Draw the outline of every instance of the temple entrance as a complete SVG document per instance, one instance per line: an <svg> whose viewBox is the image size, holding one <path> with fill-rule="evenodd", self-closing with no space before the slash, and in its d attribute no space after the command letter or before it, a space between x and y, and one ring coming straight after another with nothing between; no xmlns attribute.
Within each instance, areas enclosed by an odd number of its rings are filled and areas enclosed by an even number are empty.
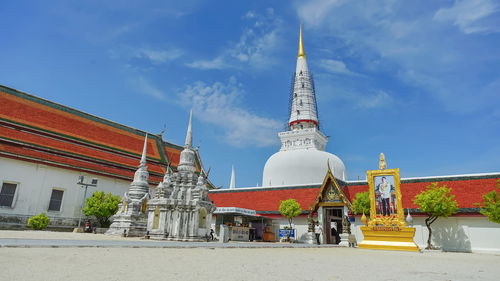
<svg viewBox="0 0 500 281"><path fill-rule="evenodd" d="M324 232L327 244L340 244L340 235L342 232L342 225L343 207L333 207L329 208L324 208Z"/></svg>

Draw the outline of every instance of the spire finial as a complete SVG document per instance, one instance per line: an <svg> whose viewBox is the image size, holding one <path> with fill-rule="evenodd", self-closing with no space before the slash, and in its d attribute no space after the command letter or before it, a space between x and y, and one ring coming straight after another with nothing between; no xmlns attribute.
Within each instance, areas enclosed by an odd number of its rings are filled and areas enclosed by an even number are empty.
<svg viewBox="0 0 500 281"><path fill-rule="evenodd" d="M300 26L299 39L298 56L299 57L306 57L305 52L303 44L302 29L302 23Z"/></svg>
<svg viewBox="0 0 500 281"><path fill-rule="evenodd" d="M385 157L384 153L380 153L379 158L379 169L381 170L386 169L387 165L385 158Z"/></svg>
<svg viewBox="0 0 500 281"><path fill-rule="evenodd" d="M187 133L185 143L185 147L188 148L192 148L192 110L191 108L190 113L188 126Z"/></svg>
<svg viewBox="0 0 500 281"><path fill-rule="evenodd" d="M140 166L146 166L147 160L146 161L147 149L147 141L148 135L146 132L145 139L143 149L142 155L141 157Z"/></svg>
<svg viewBox="0 0 500 281"><path fill-rule="evenodd" d="M232 165L232 169L231 173L230 184L229 188L232 189L236 188L235 187L235 174L234 165Z"/></svg>

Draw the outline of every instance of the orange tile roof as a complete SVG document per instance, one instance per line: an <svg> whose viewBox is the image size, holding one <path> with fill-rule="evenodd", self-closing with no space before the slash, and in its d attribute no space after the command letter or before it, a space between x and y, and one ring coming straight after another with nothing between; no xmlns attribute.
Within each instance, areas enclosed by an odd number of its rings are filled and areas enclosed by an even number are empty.
<svg viewBox="0 0 500 281"><path fill-rule="evenodd" d="M292 198L297 200L300 204L303 210L308 208L313 204L320 189L320 186L313 186L309 187L258 188L253 189L251 188L228 190L221 190L211 191L209 195L211 200L219 207L238 207L256 210L258 212L263 213L270 212L274 213L278 212L280 201ZM490 191L495 189L497 180L500 179L500 174L487 176L470 176L440 177L421 179L402 179L401 187L403 208L409 208L414 209L418 208L413 202L413 198L427 186L433 182L438 182L446 185L451 188L460 208L478 208L474 203L482 202L482 195ZM346 194L351 202L354 198L356 193L363 192L368 190L368 185L364 182L353 182L343 183L339 181L340 185L345 185Z"/></svg>
<svg viewBox="0 0 500 281"><path fill-rule="evenodd" d="M409 208L414 209L419 208L413 202L414 197L422 191L433 182L437 182L441 185L445 185L451 189L459 208L477 208L476 203L482 202L482 198L483 194L495 189L497 180L500 179L500 174L496 175L488 176L458 176L449 178L447 177L441 177L421 179L402 179L401 185L402 201L403 208ZM363 192L368 190L368 184L362 185L349 185L348 187L350 200L354 199L356 193Z"/></svg>
<svg viewBox="0 0 500 281"><path fill-rule="evenodd" d="M0 156L20 159L78 170L107 175L120 178L131 179L138 166L146 132L116 123L52 102L0 85ZM159 136L148 134L147 154L149 171L152 183L159 181L169 163L175 169L178 164L182 147L164 142ZM201 165L197 158L198 172Z"/></svg>
<svg viewBox="0 0 500 281"><path fill-rule="evenodd" d="M301 206L302 209L307 209L311 206L315 199L319 190L319 186L314 187L296 188L260 188L240 190L236 189L232 190L212 191L209 193L209 197L217 207L237 207L255 210L259 212L266 211L277 211L281 200L286 200L292 198L297 200Z"/></svg>

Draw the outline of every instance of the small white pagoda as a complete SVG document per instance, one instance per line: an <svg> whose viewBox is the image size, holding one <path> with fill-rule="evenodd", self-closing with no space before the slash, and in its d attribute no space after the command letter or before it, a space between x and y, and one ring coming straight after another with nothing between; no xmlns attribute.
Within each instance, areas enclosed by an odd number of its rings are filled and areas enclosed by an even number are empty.
<svg viewBox="0 0 500 281"><path fill-rule="evenodd" d="M195 174L196 169L195 164L195 152L192 146L192 111L190 115L184 150L181 152L179 165L175 173L168 167L162 182L157 186L155 197L148 202L147 212L148 214L147 229L151 239L163 239L181 241L196 241L204 239L209 235L212 215L215 210L215 206L208 198L208 189L204 172L200 171L199 175Z"/></svg>
<svg viewBox="0 0 500 281"><path fill-rule="evenodd" d="M128 192L125 193L117 213L113 217L113 222L106 234L111 235L138 236L144 236L146 232L146 227L147 217L145 212L149 195L149 185L148 183L149 175L146 164L147 142L147 133L146 135L143 150L139 167L135 173L133 182L130 185Z"/></svg>

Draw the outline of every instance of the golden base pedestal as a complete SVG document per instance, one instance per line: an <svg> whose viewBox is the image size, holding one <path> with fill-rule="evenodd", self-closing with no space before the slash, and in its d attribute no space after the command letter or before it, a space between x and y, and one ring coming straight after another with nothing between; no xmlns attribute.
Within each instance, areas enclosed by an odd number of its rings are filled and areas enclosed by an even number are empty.
<svg viewBox="0 0 500 281"><path fill-rule="evenodd" d="M416 244L413 239L415 234L415 228L409 227L398 227L368 226L362 226L361 230L364 236L364 240L358 244L359 248L383 250L413 251L419 251L419 248Z"/></svg>

